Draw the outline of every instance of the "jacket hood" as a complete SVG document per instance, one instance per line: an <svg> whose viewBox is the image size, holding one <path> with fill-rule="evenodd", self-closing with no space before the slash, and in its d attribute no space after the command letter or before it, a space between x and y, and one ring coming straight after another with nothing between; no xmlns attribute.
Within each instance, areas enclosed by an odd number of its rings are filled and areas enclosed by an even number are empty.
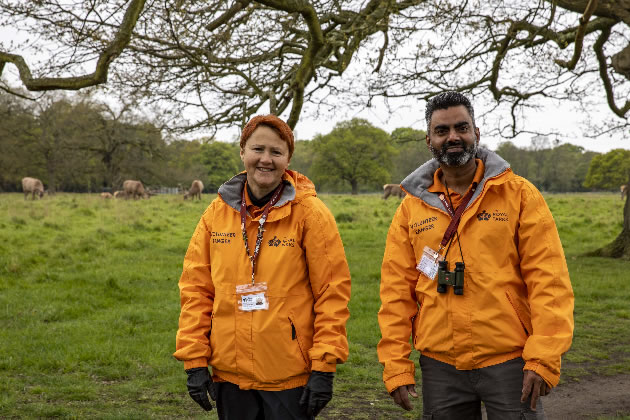
<svg viewBox="0 0 630 420"><path fill-rule="evenodd" d="M401 186L407 193L424 201L431 206L439 208L444 208L436 194L426 190L433 184L434 173L440 166L437 160L433 158L422 165L409 175L402 181ZM484 176L472 197L468 205L474 202L481 192L486 181L507 171L510 167L509 163L502 158L497 154L487 149L480 147L477 152L476 157L484 162Z"/></svg>
<svg viewBox="0 0 630 420"><path fill-rule="evenodd" d="M283 192L278 201L273 207L281 207L291 201L298 202L307 197L316 197L315 185L304 175L296 171L289 170L285 170L281 180L285 185ZM242 193L247 177L246 171L243 171L230 179L219 187L218 194L224 202L237 211L240 211Z"/></svg>

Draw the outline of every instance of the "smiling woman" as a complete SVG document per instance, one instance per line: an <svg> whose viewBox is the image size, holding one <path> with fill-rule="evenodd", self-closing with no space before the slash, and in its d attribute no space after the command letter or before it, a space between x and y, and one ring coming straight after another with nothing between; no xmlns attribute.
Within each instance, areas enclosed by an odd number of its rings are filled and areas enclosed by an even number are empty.
<svg viewBox="0 0 630 420"><path fill-rule="evenodd" d="M289 144L293 144L293 139L285 139L287 135L268 123L263 121L255 127L249 138L241 139L241 148L240 155L247 173L247 184L254 196L260 199L271 193L280 183L283 175L289 164L292 152L289 148Z"/></svg>
<svg viewBox="0 0 630 420"><path fill-rule="evenodd" d="M287 169L294 147L293 133L286 123L274 115L256 116L246 124L241 135L240 155L246 169L219 187L218 196L203 214L190 242L179 284L182 304L174 356L183 362L187 373L189 395L205 410L213 409L208 394L216 403L220 419L292 418L309 419L318 414L332 397L333 376L337 365L346 361L349 352L345 326L349 315L347 307L350 295L350 275L342 243L332 214L317 197L313 183L302 174Z"/></svg>

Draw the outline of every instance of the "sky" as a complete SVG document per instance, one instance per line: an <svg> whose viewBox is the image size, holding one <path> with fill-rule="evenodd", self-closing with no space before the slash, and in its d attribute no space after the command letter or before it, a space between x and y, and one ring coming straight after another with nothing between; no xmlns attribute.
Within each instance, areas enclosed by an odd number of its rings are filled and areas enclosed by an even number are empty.
<svg viewBox="0 0 630 420"><path fill-rule="evenodd" d="M523 115L523 120L527 125L546 133L557 132L560 144L569 143L583 147L587 150L604 153L617 148L630 149L630 137L624 138L620 134L595 138L588 138L583 135L589 130L584 123L585 116L570 109L562 110L550 105L536 111L530 110ZM419 130L426 130L426 123L424 119L425 103L412 99L407 99L399 108L398 112L390 113L385 106L375 106L368 110L346 110L325 121L306 118L298 123L296 130L298 139L310 139L316 134L325 134L332 129L336 122L354 118L365 118L374 125L390 133L398 127L409 127ZM503 138L497 135L488 134L492 127L488 126L484 127L484 121L476 121L481 132L481 143L490 149L495 150L503 141L509 141L522 148L530 146L533 134L525 133L513 138ZM604 106L597 114L609 117L613 114ZM473 98L473 106L477 115L484 111L475 104ZM557 137L551 135L548 139L552 140Z"/></svg>
<svg viewBox="0 0 630 420"><path fill-rule="evenodd" d="M408 98L398 104L395 110L390 112L385 105L376 102L371 109L348 109L340 107L333 115L326 115L319 118L310 117L308 111L303 112L301 119L295 128L296 139L301 140L311 139L318 134L326 134L331 131L336 123L354 118L364 118L374 125L390 133L395 129L401 127L409 127L419 130L426 130L426 124L424 119L425 103L412 98ZM630 149L630 136L626 138L619 134L594 138L588 138L583 134L588 132L584 115L569 108L562 110L552 104L537 110L529 110L524 113L523 120L526 125L545 133L557 132L558 136L549 136L550 141L557 138L561 144L568 143L581 146L586 150L604 153L617 148ZM491 150L496 150L500 143L510 141L517 146L523 148L530 146L534 134L524 133L514 138L503 138L497 135L489 134L492 126L484 126L484 121L476 121L480 129L481 135L481 143ZM238 128L220 130L217 134L218 139L230 141L238 138L239 134ZM605 105L594 114L610 118L613 114ZM477 106L473 100L476 114L480 115L484 110ZM496 121L491 121L486 123L495 125Z"/></svg>
<svg viewBox="0 0 630 420"><path fill-rule="evenodd" d="M374 125L390 133L398 127L409 127L419 130L426 130L424 119L425 104L413 98L400 99L396 102L390 98L390 108L386 107L383 102L375 101L370 109L349 109L343 106L331 113L315 118L306 106L295 130L297 139L312 139L315 135L329 133L338 122L355 118L364 118ZM549 139L559 139L560 144L569 143L580 146L587 150L604 153L616 148L630 149L630 135L624 138L620 133L594 138L584 137L590 131L586 126L587 118L584 114L569 108L563 110L551 104L536 110L527 110L522 117L527 127L539 132L555 132L559 134ZM509 141L522 148L530 146L533 134L522 134L514 138L509 139L490 134L493 124L498 124L498 120L488 122L476 121L481 131L481 143L494 151L501 142ZM231 141L237 139L240 133L237 127L221 129L215 137L220 140ZM0 39L7 40L20 38L13 28L0 28ZM9 64L5 68L4 74L8 76L14 86L17 82L17 72L14 66ZM593 115L611 118L613 114L604 103ZM481 115L483 111L473 98L476 115ZM193 132L190 138L201 137L208 134L200 132L197 136Z"/></svg>

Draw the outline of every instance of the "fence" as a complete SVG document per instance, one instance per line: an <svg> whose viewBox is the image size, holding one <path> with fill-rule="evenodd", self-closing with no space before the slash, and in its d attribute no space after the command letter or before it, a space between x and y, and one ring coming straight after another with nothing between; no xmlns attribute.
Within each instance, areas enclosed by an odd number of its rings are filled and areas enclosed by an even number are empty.
<svg viewBox="0 0 630 420"><path fill-rule="evenodd" d="M178 188L176 187L162 187L154 189L151 190L158 194L179 194L180 192Z"/></svg>

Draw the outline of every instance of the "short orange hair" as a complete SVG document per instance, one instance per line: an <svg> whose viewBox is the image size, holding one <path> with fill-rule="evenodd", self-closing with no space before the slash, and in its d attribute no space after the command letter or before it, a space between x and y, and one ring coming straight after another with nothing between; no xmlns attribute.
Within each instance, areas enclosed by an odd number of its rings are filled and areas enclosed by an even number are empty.
<svg viewBox="0 0 630 420"><path fill-rule="evenodd" d="M240 148L243 150L247 141L254 131L254 130L260 126L266 126L274 130L280 137L283 140L287 143L289 151L289 159L292 155L294 150L294 137L291 129L288 124L276 116L271 114L266 115L259 115L252 118L245 126L242 131L240 139Z"/></svg>

